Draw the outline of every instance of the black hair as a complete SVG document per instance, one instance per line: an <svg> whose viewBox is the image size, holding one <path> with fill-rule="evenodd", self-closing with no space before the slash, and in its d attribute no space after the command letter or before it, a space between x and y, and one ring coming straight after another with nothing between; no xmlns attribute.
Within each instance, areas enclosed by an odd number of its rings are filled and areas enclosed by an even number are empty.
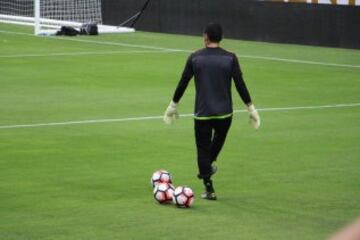
<svg viewBox="0 0 360 240"><path fill-rule="evenodd" d="M206 34L208 38L211 42L218 43L222 40L223 34L221 25L216 23L210 23L205 27L204 32L204 34Z"/></svg>

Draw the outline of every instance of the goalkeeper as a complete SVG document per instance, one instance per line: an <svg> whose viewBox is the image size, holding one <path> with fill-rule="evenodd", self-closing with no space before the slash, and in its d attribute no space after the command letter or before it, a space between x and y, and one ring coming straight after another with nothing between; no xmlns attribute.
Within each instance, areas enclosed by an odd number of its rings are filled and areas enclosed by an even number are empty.
<svg viewBox="0 0 360 240"><path fill-rule="evenodd" d="M199 172L198 177L203 180L205 186L206 192L202 194L202 198L216 201L216 197L211 176L216 172L217 168L213 163L217 158L222 148L232 121L233 109L232 110L231 82L233 78L237 90L246 106L250 116L250 121L255 129L259 128L260 124L260 118L252 102L248 91L244 81L236 55L221 48L219 44L222 39L222 27L218 24L211 23L206 26L203 34L205 46L206 47L191 54L186 63L184 71L173 96L173 98L165 112L164 119L165 123L170 124L178 117L177 106L186 89L189 82L194 75L196 92L194 119L196 144L197 148L197 157Z"/></svg>

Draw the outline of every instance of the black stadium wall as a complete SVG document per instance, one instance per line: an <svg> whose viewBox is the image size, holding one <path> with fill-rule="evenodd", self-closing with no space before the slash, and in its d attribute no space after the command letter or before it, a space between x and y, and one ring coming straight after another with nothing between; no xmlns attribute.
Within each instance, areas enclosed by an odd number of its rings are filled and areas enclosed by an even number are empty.
<svg viewBox="0 0 360 240"><path fill-rule="evenodd" d="M241 0L151 0L148 7L135 26L137 30L156 32L196 35L201 35L204 27L208 22L217 22L223 25L225 37L230 38L271 42L313 45L360 49L360 7L348 6L315 4L281 3ZM139 0L102 0L103 20L105 24L117 25L133 15L140 10L145 1Z"/></svg>

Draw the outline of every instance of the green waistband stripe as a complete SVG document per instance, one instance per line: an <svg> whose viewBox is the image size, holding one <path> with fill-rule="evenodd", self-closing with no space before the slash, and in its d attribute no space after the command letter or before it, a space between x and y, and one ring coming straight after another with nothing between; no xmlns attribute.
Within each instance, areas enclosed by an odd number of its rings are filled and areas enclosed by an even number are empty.
<svg viewBox="0 0 360 240"><path fill-rule="evenodd" d="M204 120L219 119L224 119L232 116L234 114L232 113L229 114L217 116L213 116L203 117L194 116L194 119L199 120Z"/></svg>

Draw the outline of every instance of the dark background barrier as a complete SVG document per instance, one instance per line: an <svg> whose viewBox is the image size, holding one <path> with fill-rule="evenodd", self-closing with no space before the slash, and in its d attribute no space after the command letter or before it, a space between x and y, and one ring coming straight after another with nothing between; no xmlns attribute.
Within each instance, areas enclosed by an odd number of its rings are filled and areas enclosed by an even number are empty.
<svg viewBox="0 0 360 240"><path fill-rule="evenodd" d="M201 35L204 26L209 22L217 22L223 25L225 37L230 38L271 42L305 44L360 49L360 7L289 3L277 3L239 0L152 0L146 10L137 23L136 29L145 31L197 35ZM103 0L102 4L104 24L117 25L133 15L140 10L145 1L135 0Z"/></svg>

